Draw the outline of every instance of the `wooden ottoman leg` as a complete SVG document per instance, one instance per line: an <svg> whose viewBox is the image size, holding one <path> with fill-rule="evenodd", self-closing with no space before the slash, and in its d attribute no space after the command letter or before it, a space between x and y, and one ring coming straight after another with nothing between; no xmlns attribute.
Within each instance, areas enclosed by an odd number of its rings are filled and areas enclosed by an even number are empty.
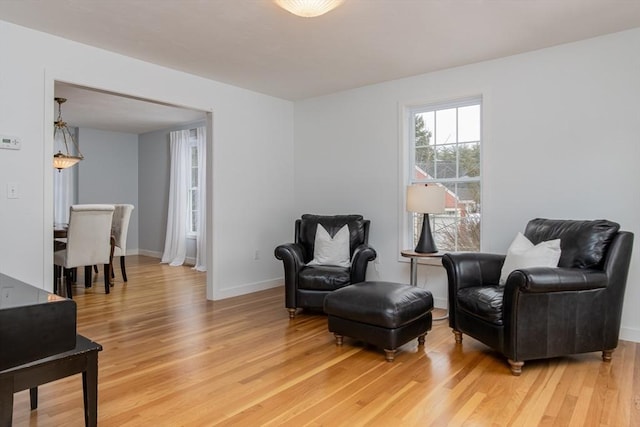
<svg viewBox="0 0 640 427"><path fill-rule="evenodd" d="M454 330L453 329L453 333L455 337L455 342L458 344L462 343L462 334L460 331Z"/></svg>
<svg viewBox="0 0 640 427"><path fill-rule="evenodd" d="M387 362L393 362L395 357L396 350L394 350L384 349L385 354L385 358Z"/></svg>
<svg viewBox="0 0 640 427"><path fill-rule="evenodd" d="M289 319L294 319L296 314L296 308L289 308L287 309L289 314Z"/></svg>
<svg viewBox="0 0 640 427"><path fill-rule="evenodd" d="M418 346L424 346L425 342L426 334L425 334L418 336Z"/></svg>
<svg viewBox="0 0 640 427"><path fill-rule="evenodd" d="M614 350L615 349L610 349L612 350L603 350L602 353L602 357L603 361L608 362L610 362L612 359L612 354Z"/></svg>
<svg viewBox="0 0 640 427"><path fill-rule="evenodd" d="M335 338L335 342L337 346L342 346L343 344L343 336L336 333L334 333Z"/></svg>

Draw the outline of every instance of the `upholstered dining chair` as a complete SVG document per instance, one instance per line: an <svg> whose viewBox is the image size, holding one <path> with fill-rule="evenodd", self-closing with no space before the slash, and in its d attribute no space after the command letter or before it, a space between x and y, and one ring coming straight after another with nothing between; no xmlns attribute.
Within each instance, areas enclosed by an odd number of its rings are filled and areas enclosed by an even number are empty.
<svg viewBox="0 0 640 427"><path fill-rule="evenodd" d="M114 240L114 249L111 261L110 259L112 277L116 277L113 266L113 257L120 257L120 267L124 282L127 282L127 278L125 264L126 249L128 230L131 216L134 206L130 204L115 204L113 218L112 220L111 233Z"/></svg>
<svg viewBox="0 0 640 427"><path fill-rule="evenodd" d="M104 271L105 293L109 294L110 286L111 226L114 209L114 205L92 204L72 205L70 209L69 224L67 234L67 240L65 249L54 252L54 292L57 292L58 281L63 275L65 280L67 297L72 299L72 290L73 270L79 267L85 267L85 287L91 287L91 270L93 265L104 264Z"/></svg>
<svg viewBox="0 0 640 427"><path fill-rule="evenodd" d="M275 257L283 261L285 277L285 305L288 310L290 319L295 318L296 308L305 308L319 311L323 310L325 296L335 290L351 284L365 281L368 263L376 259L377 253L368 243L370 221L363 219L363 215L344 215L326 216L306 214L295 221L295 231L294 242L280 245L275 249Z"/></svg>
<svg viewBox="0 0 640 427"><path fill-rule="evenodd" d="M542 219L530 220L524 231L529 249L512 250L520 234L506 255L483 253L446 253L442 261L448 275L449 321L457 343L461 343L463 332L506 356L513 375L520 375L525 361L600 351L605 362L611 360L613 350L617 348L623 303L633 244L633 233L619 230L619 224L605 220L583 221ZM541 256L546 244L549 248L559 244L560 251L550 263Z"/></svg>

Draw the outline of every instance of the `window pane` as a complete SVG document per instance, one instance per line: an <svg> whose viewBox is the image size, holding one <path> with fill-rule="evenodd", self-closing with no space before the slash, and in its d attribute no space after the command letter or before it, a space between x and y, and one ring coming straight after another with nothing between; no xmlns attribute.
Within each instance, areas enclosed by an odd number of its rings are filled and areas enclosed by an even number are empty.
<svg viewBox="0 0 640 427"><path fill-rule="evenodd" d="M477 181L470 183L457 183L448 187L445 214L434 215L433 234L440 251L480 251L480 205L479 201L480 185Z"/></svg>
<svg viewBox="0 0 640 427"><path fill-rule="evenodd" d="M456 124L456 108L441 110L436 111L436 117L435 140L436 144L441 144L454 143L457 141Z"/></svg>
<svg viewBox="0 0 640 427"><path fill-rule="evenodd" d="M191 146L191 163L192 167L197 167L198 164L197 159L198 155L197 154L197 147L193 146L192 148Z"/></svg>
<svg viewBox="0 0 640 427"><path fill-rule="evenodd" d="M192 211L191 214L191 232L197 232L198 228L198 212L196 211Z"/></svg>
<svg viewBox="0 0 640 427"><path fill-rule="evenodd" d="M196 168L192 168L191 171L191 187L198 187L198 169Z"/></svg>
<svg viewBox="0 0 640 427"><path fill-rule="evenodd" d="M480 105L474 105L472 106L458 108L458 130L459 142L471 142L480 141Z"/></svg>
<svg viewBox="0 0 640 427"><path fill-rule="evenodd" d="M446 145L442 146L436 146L436 151L435 156L436 156L434 168L435 172L432 177L439 179L452 178L456 178L457 175L456 170L456 153L455 146L451 145Z"/></svg>
<svg viewBox="0 0 640 427"><path fill-rule="evenodd" d="M191 193L191 208L192 210L196 210L199 209L198 202L198 191L196 190L192 190Z"/></svg>
<svg viewBox="0 0 640 427"><path fill-rule="evenodd" d="M480 176L480 147L479 143L467 143L458 145L459 163L459 177L476 177Z"/></svg>

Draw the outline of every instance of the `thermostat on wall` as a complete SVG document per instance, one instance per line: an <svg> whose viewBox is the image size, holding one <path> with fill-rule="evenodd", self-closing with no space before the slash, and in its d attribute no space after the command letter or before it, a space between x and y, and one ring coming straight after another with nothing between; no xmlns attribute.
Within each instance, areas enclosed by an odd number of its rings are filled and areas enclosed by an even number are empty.
<svg viewBox="0 0 640 427"><path fill-rule="evenodd" d="M21 147L21 142L20 138L12 136L4 135L0 135L0 148L4 149L8 149L19 150Z"/></svg>

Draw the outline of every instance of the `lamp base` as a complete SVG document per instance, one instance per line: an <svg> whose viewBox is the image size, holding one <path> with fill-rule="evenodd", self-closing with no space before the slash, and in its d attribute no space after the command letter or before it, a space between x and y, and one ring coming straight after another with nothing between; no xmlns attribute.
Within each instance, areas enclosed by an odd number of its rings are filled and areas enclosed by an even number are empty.
<svg viewBox="0 0 640 427"><path fill-rule="evenodd" d="M424 212L421 234L415 250L416 253L434 253L439 252L434 241L430 227L429 214Z"/></svg>

